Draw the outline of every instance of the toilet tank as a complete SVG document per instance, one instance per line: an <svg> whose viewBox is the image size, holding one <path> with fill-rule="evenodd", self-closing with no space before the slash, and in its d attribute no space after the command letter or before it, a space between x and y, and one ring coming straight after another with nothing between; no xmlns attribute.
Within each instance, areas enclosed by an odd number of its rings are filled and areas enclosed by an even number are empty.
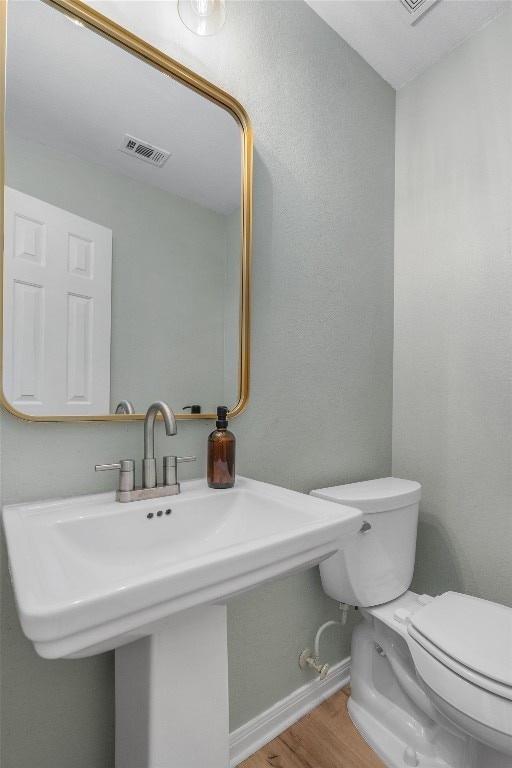
<svg viewBox="0 0 512 768"><path fill-rule="evenodd" d="M405 592L410 586L414 568L419 501L421 496L421 485L414 481L389 477L313 490L311 495L362 510L365 525L348 546L320 564L320 571L324 592L338 601L363 607L379 605L394 599Z"/></svg>

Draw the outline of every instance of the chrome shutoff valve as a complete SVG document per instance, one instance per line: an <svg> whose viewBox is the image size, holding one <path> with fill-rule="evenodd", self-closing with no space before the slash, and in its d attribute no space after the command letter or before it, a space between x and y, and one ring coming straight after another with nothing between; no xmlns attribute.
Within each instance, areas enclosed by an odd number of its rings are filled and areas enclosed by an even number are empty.
<svg viewBox="0 0 512 768"><path fill-rule="evenodd" d="M324 679L327 675L330 669L329 664L322 664L319 660L312 656L312 650L306 647L300 655L299 660L299 665L301 669L305 669L310 668L315 670L319 675L320 679Z"/></svg>

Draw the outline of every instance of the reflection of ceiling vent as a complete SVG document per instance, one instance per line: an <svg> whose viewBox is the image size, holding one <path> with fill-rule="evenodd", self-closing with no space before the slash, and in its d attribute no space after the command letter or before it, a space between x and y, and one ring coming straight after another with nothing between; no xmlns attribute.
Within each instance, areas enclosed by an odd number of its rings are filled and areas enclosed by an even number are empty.
<svg viewBox="0 0 512 768"><path fill-rule="evenodd" d="M120 150L132 156L149 163L158 167L162 167L171 153L147 143L135 138L127 134L125 134L119 147Z"/></svg>
<svg viewBox="0 0 512 768"><path fill-rule="evenodd" d="M399 0L408 13L408 19L409 23L413 24L428 10L439 0Z"/></svg>

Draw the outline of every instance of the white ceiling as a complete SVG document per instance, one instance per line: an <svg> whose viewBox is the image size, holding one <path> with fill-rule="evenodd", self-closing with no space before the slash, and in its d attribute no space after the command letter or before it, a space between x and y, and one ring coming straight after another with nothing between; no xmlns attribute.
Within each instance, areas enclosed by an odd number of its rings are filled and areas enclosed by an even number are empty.
<svg viewBox="0 0 512 768"><path fill-rule="evenodd" d="M305 0L307 4L379 73L396 90L415 77L511 5L511 0L439 0L411 25L410 14L399 0Z"/></svg>
<svg viewBox="0 0 512 768"><path fill-rule="evenodd" d="M241 137L239 125L228 112L121 49L38 0L10 0L8 20L6 126L8 131L180 196L227 215L240 206L241 186ZM117 150L125 133L172 153L161 169Z"/></svg>

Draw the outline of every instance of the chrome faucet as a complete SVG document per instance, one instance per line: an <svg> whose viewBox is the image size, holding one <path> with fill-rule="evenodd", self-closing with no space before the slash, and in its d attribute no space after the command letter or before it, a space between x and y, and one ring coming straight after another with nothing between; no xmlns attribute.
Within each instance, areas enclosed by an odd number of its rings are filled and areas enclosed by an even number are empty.
<svg viewBox="0 0 512 768"><path fill-rule="evenodd" d="M175 416L171 408L164 401L156 401L149 406L146 414L144 424L144 458L142 464L142 487L135 487L135 462L130 459L111 464L96 465L96 471L120 469L120 483L116 495L116 500L120 502L127 502L173 495L180 493L180 485L177 479L177 463L195 461L196 457L165 456L163 460L163 484L157 484L156 461L154 457L154 423L158 412L163 416L167 436L175 435L177 431Z"/></svg>
<svg viewBox="0 0 512 768"><path fill-rule="evenodd" d="M144 424L144 457L142 467L142 482L143 488L153 488L157 486L156 460L154 457L154 423L157 414L161 412L165 425L167 436L175 435L177 431L176 423L174 414L170 407L163 401L155 401L149 407L146 414Z"/></svg>
<svg viewBox="0 0 512 768"><path fill-rule="evenodd" d="M124 399L119 402L115 410L115 414L126 414L128 415L135 414L135 410L133 404L128 400Z"/></svg>

